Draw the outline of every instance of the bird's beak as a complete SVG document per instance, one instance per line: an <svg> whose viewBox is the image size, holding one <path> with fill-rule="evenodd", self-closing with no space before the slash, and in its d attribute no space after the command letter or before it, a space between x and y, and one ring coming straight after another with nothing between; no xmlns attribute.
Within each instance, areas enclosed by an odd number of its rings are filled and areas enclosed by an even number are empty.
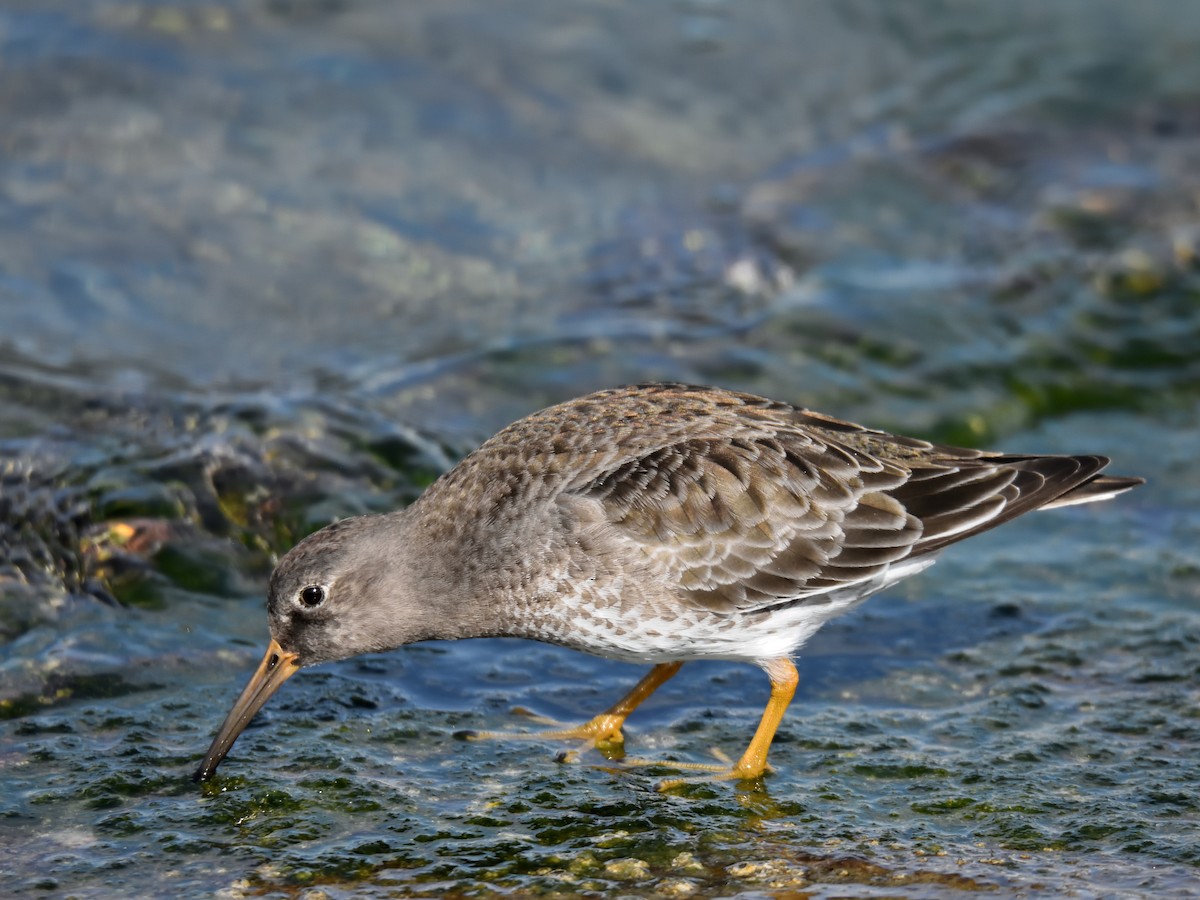
<svg viewBox="0 0 1200 900"><path fill-rule="evenodd" d="M238 737L254 716L285 681L300 668L298 654L287 652L273 638L268 647L263 660L220 727L203 761L194 774L193 780L199 782L211 778L217 767L225 757Z"/></svg>

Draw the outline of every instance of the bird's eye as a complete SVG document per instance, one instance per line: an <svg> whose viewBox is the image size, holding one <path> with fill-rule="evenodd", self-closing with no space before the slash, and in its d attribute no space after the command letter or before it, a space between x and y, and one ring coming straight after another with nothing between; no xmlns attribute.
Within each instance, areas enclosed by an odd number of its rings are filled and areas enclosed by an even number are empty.
<svg viewBox="0 0 1200 900"><path fill-rule="evenodd" d="M301 604L307 608L315 608L324 602L326 598L326 593L324 587L317 585L308 585L299 592L299 599Z"/></svg>

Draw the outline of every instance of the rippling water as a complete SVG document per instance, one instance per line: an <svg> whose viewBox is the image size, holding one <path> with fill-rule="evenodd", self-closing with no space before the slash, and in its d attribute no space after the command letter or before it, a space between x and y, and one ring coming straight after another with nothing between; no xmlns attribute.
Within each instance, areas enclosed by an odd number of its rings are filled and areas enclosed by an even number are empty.
<svg viewBox="0 0 1200 900"><path fill-rule="evenodd" d="M532 894L906 896L1002 894L1192 896L1200 859L1195 785L1200 781L1200 480L1195 469L1200 373L1200 8L1178 3L757 2L432 4L283 0L226 3L15 0L0 11L0 839L5 890L62 896L367 896ZM1149 485L1112 503L1033 516L950 552L936 567L823 629L800 658L801 684L762 785L652 789L667 769L622 771L600 756L557 766L557 746L454 742L456 729L513 727L515 706L569 722L603 709L639 675L637 668L516 640L423 645L304 672L271 703L211 784L196 788L188 777L266 641L262 594L273 559L303 534L338 516L402 505L495 428L536 407L602 386L654 378L719 383L932 438L1025 451L1105 453ZM629 721L630 753L694 762L744 746L767 694L755 668L690 664Z"/></svg>

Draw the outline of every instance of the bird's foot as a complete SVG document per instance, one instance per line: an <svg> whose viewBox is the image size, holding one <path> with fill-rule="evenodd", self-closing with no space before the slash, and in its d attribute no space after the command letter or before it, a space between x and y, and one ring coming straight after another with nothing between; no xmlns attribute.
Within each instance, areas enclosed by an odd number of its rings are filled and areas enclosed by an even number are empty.
<svg viewBox="0 0 1200 900"><path fill-rule="evenodd" d="M623 745L623 736L621 728L625 717L606 713L600 714L582 725L571 726L534 714L519 708L515 711L540 724L558 726L545 731L523 732L477 731L472 730L456 732L454 737L463 740L555 740L580 741L579 745L556 755L556 762L574 762L584 753L592 749L598 749L602 752Z"/></svg>
<svg viewBox="0 0 1200 900"><path fill-rule="evenodd" d="M719 762L715 763L681 762L644 759L627 759L622 762L622 768L649 766L705 773L696 775L665 779L656 785L657 791L664 792L683 785L719 781L757 781L767 772L772 771L765 761L748 760L744 758L735 763L731 758L718 748L710 748L710 752Z"/></svg>

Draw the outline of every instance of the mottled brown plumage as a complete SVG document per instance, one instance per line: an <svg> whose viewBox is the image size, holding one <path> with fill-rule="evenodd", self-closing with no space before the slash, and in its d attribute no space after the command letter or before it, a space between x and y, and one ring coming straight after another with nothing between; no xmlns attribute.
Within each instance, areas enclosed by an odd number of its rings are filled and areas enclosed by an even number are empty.
<svg viewBox="0 0 1200 900"><path fill-rule="evenodd" d="M624 716L687 659L714 658L754 661L772 676L772 699L754 742L730 774L741 778L761 775L771 737L795 686L790 656L821 624L875 592L931 564L941 549L1031 510L1103 499L1139 484L1141 479L1103 476L1105 457L1008 455L945 446L876 431L764 398L709 388L662 384L603 391L531 415L498 432L403 511L342 521L305 539L281 561L271 581L268 605L273 642L262 665L218 735L197 777L209 777L249 718L297 667L426 639L508 635L550 641L605 656L654 663L657 667L631 695L591 723L556 735L617 741Z"/></svg>

